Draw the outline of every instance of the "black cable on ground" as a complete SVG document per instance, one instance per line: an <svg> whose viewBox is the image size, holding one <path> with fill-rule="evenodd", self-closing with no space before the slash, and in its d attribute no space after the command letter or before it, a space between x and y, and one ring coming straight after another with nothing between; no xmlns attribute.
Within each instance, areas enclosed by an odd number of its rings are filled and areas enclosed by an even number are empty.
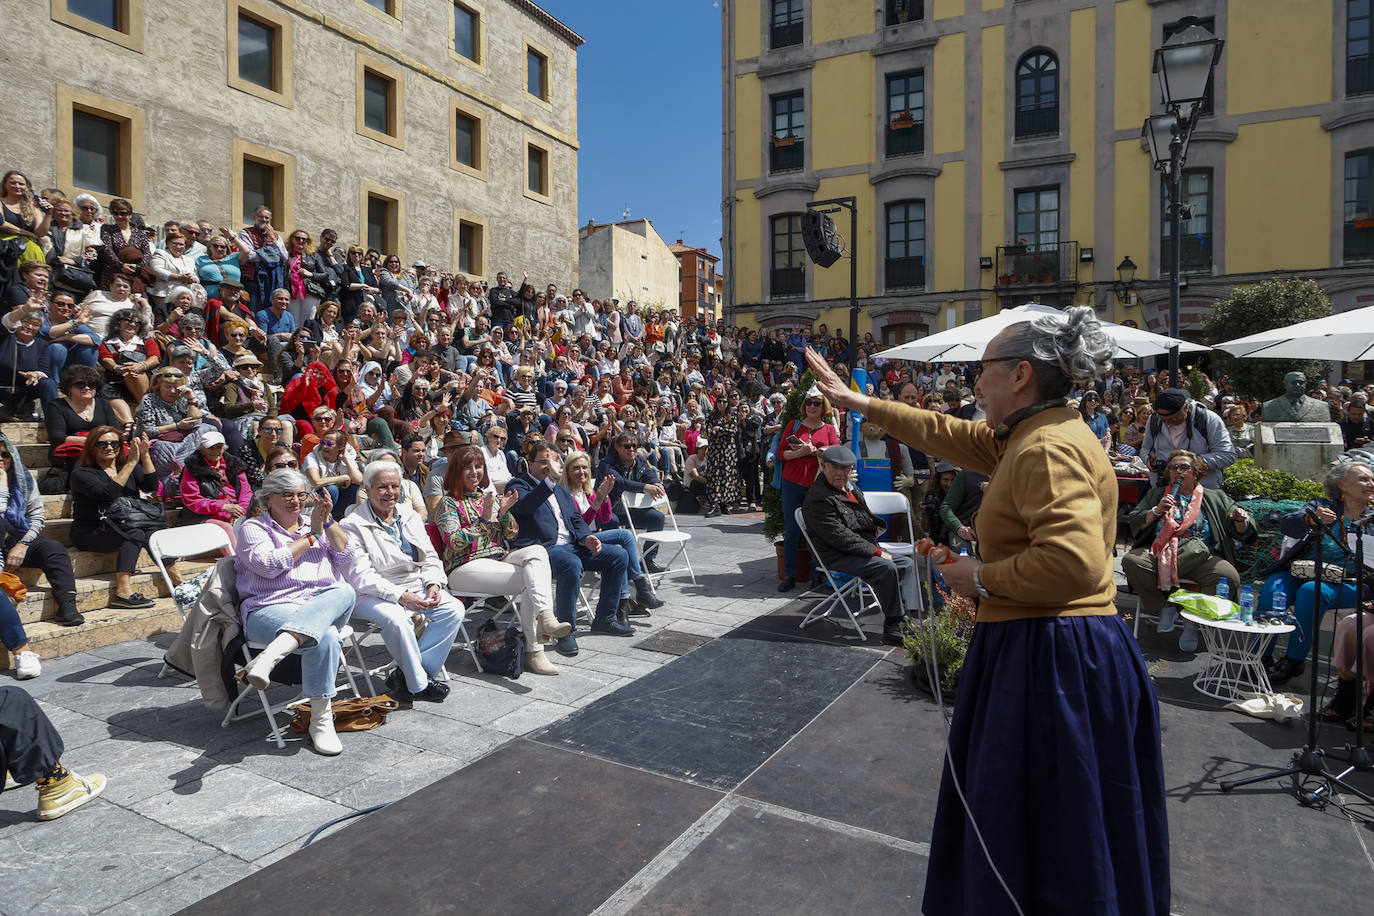
<svg viewBox="0 0 1374 916"><path fill-rule="evenodd" d="M343 815L321 825L308 836L302 845L302 849L307 847L326 829L350 819L371 813L386 807L387 803L383 803Z"/></svg>

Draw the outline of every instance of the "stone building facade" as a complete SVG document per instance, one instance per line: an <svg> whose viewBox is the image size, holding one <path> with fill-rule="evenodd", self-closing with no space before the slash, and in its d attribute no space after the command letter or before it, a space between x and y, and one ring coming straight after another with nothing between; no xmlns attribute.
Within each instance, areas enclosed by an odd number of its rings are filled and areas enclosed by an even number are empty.
<svg viewBox="0 0 1374 916"><path fill-rule="evenodd" d="M1279 274L1318 279L1338 311L1374 303L1374 76L1370 4L1357 0L1316 3L1257 0L723 0L723 253L730 270L727 316L744 324L847 323L849 272L844 261L826 270L811 265L802 246L800 216L810 201L854 195L857 201L859 328L889 346L1033 300L1055 305L1090 304L1109 319L1162 331L1168 301L1169 249L1161 180L1141 137L1142 123L1163 104L1151 67L1153 51L1192 20L1226 43L1187 155L1182 192L1193 213L1183 226L1181 332L1196 340L1214 304L1233 288ZM1129 286L1117 270L1128 258L1138 268ZM850 235L848 213L834 215L840 235Z"/></svg>
<svg viewBox="0 0 1374 916"><path fill-rule="evenodd" d="M589 298L617 298L622 304L633 299L641 305L677 309L679 301L679 261L648 219L636 219L607 224L597 224L591 221L580 230L580 283Z"/></svg>
<svg viewBox="0 0 1374 916"><path fill-rule="evenodd" d="M174 0L7 0L4 13L11 52L0 59L0 79L23 111L4 132L2 165L23 170L35 186L129 198L152 226L170 218L203 218L237 227L247 224L256 203L270 205L279 230L336 228L342 242L370 243L411 263L418 259L488 277L505 268L564 283L577 281L577 49L584 39L529 0L218 0L194 5Z"/></svg>

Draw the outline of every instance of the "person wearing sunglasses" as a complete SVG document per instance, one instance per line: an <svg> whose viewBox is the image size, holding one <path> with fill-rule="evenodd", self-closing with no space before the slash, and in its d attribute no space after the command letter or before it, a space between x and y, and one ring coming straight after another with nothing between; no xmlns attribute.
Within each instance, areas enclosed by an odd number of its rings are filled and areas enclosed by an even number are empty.
<svg viewBox="0 0 1374 916"><path fill-rule="evenodd" d="M159 475L167 475L199 447L201 436L216 428L205 416L204 394L192 388L184 370L170 366L164 366L153 374L150 392L141 400L135 413L135 421L140 432L149 439L151 462Z"/></svg>
<svg viewBox="0 0 1374 916"><path fill-rule="evenodd" d="M779 451L782 462L782 495L784 531L784 578L778 589L781 593L790 591L796 584L798 546L801 534L795 520L795 510L802 506L807 492L819 471L818 455L826 448L839 443L837 430L828 421L831 414L829 402L815 385L803 398L801 418L787 423L782 430Z"/></svg>
<svg viewBox="0 0 1374 916"><path fill-rule="evenodd" d="M252 255L252 249L226 228L222 227L206 241L206 252L195 260L195 268L197 275L209 298L214 299L222 298L220 284L227 280L232 281L236 285L235 294L241 289L243 264L247 264Z"/></svg>
<svg viewBox="0 0 1374 916"><path fill-rule="evenodd" d="M45 299L31 298L28 303L19 306L0 319L0 420L30 419L35 397L46 403L58 397L57 386L51 376L48 340L41 336L46 317L46 303Z"/></svg>
<svg viewBox="0 0 1374 916"><path fill-rule="evenodd" d="M132 419L127 415L121 419L111 401L100 394L103 377L99 369L83 365L71 365L63 370L59 384L59 397L45 405L44 418L49 444L49 467L69 470L79 456L91 429L100 426L118 426ZM66 486L59 488L65 493Z"/></svg>
<svg viewBox="0 0 1374 916"><path fill-rule="evenodd" d="M141 272L150 268L153 249L152 242L146 230L133 224L133 204L125 198L115 196L108 206L114 221L101 227L101 246L99 250L99 274L101 287L109 288L111 279L118 275L137 282L141 291Z"/></svg>
<svg viewBox="0 0 1374 916"><path fill-rule="evenodd" d="M147 435L142 435L130 441L126 450L119 430L108 425L92 429L71 477L72 511L71 542L76 549L100 553L117 553L114 576L114 594L109 603L110 608L137 609L152 607L153 600L132 590L132 578L140 556L148 541L148 532L124 529L105 523L102 513L120 496L139 500L141 491L154 491L158 484ZM182 579L172 563L168 563L168 574L175 586Z"/></svg>

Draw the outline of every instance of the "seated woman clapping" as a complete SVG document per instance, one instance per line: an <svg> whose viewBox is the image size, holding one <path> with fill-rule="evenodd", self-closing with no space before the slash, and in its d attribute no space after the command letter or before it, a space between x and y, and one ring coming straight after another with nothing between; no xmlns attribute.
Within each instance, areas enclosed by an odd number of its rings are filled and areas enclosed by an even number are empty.
<svg viewBox="0 0 1374 916"><path fill-rule="evenodd" d="M153 491L158 484L147 436L143 434L127 443L127 454L120 460L124 447L119 430L109 426L98 426L90 431L77 464L71 475L72 511L71 542L77 549L101 553L117 552L117 563L114 575L114 596L109 606L115 608L134 609L152 607L152 600L132 590L131 578L141 552L147 545L149 532L122 528L106 523L102 516L115 500L124 497L138 500L141 491ZM168 574L175 586L181 581L173 563L168 563Z"/></svg>
<svg viewBox="0 0 1374 916"><path fill-rule="evenodd" d="M487 489L486 464L479 447L461 446L450 456L444 482L446 494L438 504L435 520L444 546L444 564L450 591L458 595L485 594L520 596L518 611L526 641L525 670L535 674L556 675L560 672L546 657L543 643L570 634L571 623L558 621L553 615L553 587L548 556L543 546L533 545L509 552L504 545L517 532L516 522L509 512L518 497L512 492L498 498Z"/></svg>
<svg viewBox="0 0 1374 916"><path fill-rule="evenodd" d="M309 733L316 752L328 756L342 753L342 745L334 730L331 699L335 694L341 644L340 628L346 624L355 604L355 590L345 580L361 551L351 544L344 529L331 520L332 502L327 492L317 497L313 507L307 504L310 492L309 481L300 472L284 468L268 474L260 493L265 512L242 523L235 563L236 585L240 603L240 617L246 639L265 646L243 670L243 679L258 690L267 688L273 668L291 652L301 651L302 692L310 701Z"/></svg>
<svg viewBox="0 0 1374 916"><path fill-rule="evenodd" d="M243 462L235 455L226 453L225 439L219 432L211 432L204 435L198 449L187 458L179 483L179 492L183 505L187 511L201 520L224 529L232 546L236 544L234 521L246 516L252 501L253 494Z"/></svg>
<svg viewBox="0 0 1374 916"><path fill-rule="evenodd" d="M641 565L640 553L634 536L628 529L618 527L611 496L615 483L614 478L608 475L593 490L590 458L585 452L572 451L566 458L561 482L570 492L585 521L590 525L600 541L622 547L628 555L627 580L635 585L635 598L622 595L619 607L621 619L630 616L649 616L651 609L661 607L665 602L655 596Z"/></svg>

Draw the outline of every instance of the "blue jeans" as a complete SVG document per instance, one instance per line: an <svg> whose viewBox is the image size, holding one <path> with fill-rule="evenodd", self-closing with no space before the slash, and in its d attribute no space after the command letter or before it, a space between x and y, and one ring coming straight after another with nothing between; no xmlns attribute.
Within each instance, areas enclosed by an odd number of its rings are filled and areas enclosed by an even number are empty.
<svg viewBox="0 0 1374 916"><path fill-rule="evenodd" d="M627 588L622 594L622 598L628 593L628 582L640 578L643 574L640 557L640 553L634 537L627 528L614 528L598 531L596 535L603 545L614 545L624 550L627 556Z"/></svg>
<svg viewBox="0 0 1374 916"><path fill-rule="evenodd" d="M808 489L784 478L781 489L784 527L784 566L787 578L795 578L797 573L797 554L802 532L795 522L795 510L801 507Z"/></svg>
<svg viewBox="0 0 1374 916"><path fill-rule="evenodd" d="M245 635L248 640L263 644L271 642L280 632L287 631L305 636L307 640L297 651L301 654L302 692L306 698L331 698L337 693L336 682L341 649L339 628L346 624L353 610L356 594L351 586L341 583L318 590L301 602L265 606L250 613L246 619Z"/></svg>
<svg viewBox="0 0 1374 916"><path fill-rule="evenodd" d="M1338 607L1354 607L1356 591L1353 585L1343 585L1339 587L1339 597L1336 585L1322 583L1322 599L1318 608L1314 628L1312 617L1316 582L1298 580L1284 571L1270 576L1266 581L1260 595L1258 607L1266 610L1272 608L1272 595L1278 584L1282 581L1290 612L1296 617L1297 628L1289 637L1286 654L1290 659L1301 661L1306 659L1311 649L1316 629L1320 627L1322 617L1328 609Z"/></svg>
<svg viewBox="0 0 1374 916"><path fill-rule="evenodd" d="M15 607L7 594L0 590L0 642L8 649L12 651L26 645L28 640L24 627Z"/></svg>
<svg viewBox="0 0 1374 916"><path fill-rule="evenodd" d="M551 571L556 586L554 608L558 620L575 624L577 598L584 570L590 569L601 573L601 586L595 617L599 620L609 620L614 617L627 583L626 574L629 562L625 549L604 542L601 551L593 557L585 548L563 545L547 548Z"/></svg>
<svg viewBox="0 0 1374 916"><path fill-rule="evenodd" d="M60 380L61 371L68 364L82 365L94 367L98 365L98 350L95 346L77 344L59 343L50 343L48 352L50 363L49 378Z"/></svg>

